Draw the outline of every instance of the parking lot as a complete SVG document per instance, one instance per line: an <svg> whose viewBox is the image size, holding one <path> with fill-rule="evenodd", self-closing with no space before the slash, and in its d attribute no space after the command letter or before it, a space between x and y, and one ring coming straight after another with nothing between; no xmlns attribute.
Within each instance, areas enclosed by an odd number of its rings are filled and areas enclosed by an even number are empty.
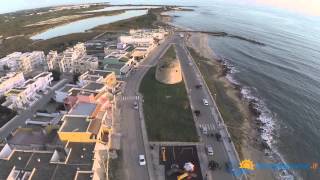
<svg viewBox="0 0 320 180"><path fill-rule="evenodd" d="M188 179L186 176L186 179L198 180L202 180L203 178L201 172L198 155L197 154L197 150L196 146L160 146L159 149L159 160L160 164L165 166L165 174L166 180L176 180L178 176L179 176L185 173L184 167L185 163L191 162L194 166L194 171L189 173L188 174Z"/></svg>

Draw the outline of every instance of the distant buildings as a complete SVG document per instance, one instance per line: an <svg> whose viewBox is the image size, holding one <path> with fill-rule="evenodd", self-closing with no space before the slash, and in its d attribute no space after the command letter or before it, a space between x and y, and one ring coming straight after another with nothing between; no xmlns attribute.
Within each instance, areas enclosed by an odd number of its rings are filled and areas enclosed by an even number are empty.
<svg viewBox="0 0 320 180"><path fill-rule="evenodd" d="M59 54L55 51L50 51L48 55L47 56L47 61L48 67L50 70L54 69L58 69L62 72L73 73L82 73L91 69L97 69L98 67L98 58L93 56L87 55L86 53L86 49L83 43L79 43L73 47L66 49L63 53Z"/></svg>
<svg viewBox="0 0 320 180"><path fill-rule="evenodd" d="M9 90L10 90L15 87L19 87L23 85L25 81L25 79L22 72L18 73L11 72L13 73L9 73L5 76L0 78L0 96L4 95L4 93Z"/></svg>
<svg viewBox="0 0 320 180"><path fill-rule="evenodd" d="M35 94L40 91L45 91L48 86L50 85L52 80L53 80L51 72L43 72L38 75L32 79L27 80L21 87L16 87L11 89L5 93L7 102L3 103L6 104L9 108L13 109L15 108L22 109L26 109L31 106L30 105L36 101L36 99Z"/></svg>
<svg viewBox="0 0 320 180"><path fill-rule="evenodd" d="M40 67L42 67L45 63L45 56L43 51L35 51L31 52L25 52L27 53L16 52L12 53L1 59L0 60L0 70L17 71L22 71L26 73L35 70L35 68Z"/></svg>

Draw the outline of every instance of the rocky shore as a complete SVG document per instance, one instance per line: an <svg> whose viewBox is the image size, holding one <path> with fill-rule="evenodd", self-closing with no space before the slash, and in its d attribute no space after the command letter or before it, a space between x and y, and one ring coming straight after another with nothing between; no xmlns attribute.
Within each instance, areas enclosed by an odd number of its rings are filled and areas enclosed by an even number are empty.
<svg viewBox="0 0 320 180"><path fill-rule="evenodd" d="M231 83L227 77L227 76L232 70L222 59L217 57L209 46L208 43L208 35L203 33L189 33L188 40L188 46L196 51L200 56L210 60L211 67L214 68L211 72L218 72L213 75L214 80L222 84L226 95L234 102L237 109L241 115L241 119L236 124L241 126L235 130L228 127L229 131L233 137L237 137L237 139L232 141L238 141L236 147L241 159L249 159L255 162L259 162L270 163L272 162L268 155L269 155L268 151L270 148L266 142L260 136L263 131L263 122L259 121L258 118L260 116L260 112L257 108L257 100L245 100L241 93L242 87L238 84ZM264 180L275 179L274 173L270 170L256 170L254 173L249 175L250 179ZM232 127L233 122L229 122L225 119L226 125ZM211 82L207 82L209 86Z"/></svg>

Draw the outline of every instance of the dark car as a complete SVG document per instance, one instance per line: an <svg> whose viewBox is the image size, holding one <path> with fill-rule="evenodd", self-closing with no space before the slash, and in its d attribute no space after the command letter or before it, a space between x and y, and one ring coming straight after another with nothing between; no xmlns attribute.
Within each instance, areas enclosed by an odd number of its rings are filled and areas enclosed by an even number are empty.
<svg viewBox="0 0 320 180"><path fill-rule="evenodd" d="M222 137L220 133L215 133L216 140L220 142L221 141L221 137Z"/></svg>
<svg viewBox="0 0 320 180"><path fill-rule="evenodd" d="M200 110L195 110L194 112L196 116L200 116Z"/></svg>
<svg viewBox="0 0 320 180"><path fill-rule="evenodd" d="M195 87L198 89L202 88L202 85L196 85Z"/></svg>

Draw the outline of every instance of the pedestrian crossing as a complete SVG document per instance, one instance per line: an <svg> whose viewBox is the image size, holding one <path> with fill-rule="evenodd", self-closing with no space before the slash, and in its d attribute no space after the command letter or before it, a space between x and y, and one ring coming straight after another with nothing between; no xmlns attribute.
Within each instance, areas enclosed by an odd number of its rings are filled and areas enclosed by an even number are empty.
<svg viewBox="0 0 320 180"><path fill-rule="evenodd" d="M138 100L141 98L138 96L120 96L119 99L120 100L124 101L129 100Z"/></svg>
<svg viewBox="0 0 320 180"><path fill-rule="evenodd" d="M199 124L200 129L204 129L205 128L209 131L214 131L215 129L215 128L214 124L210 123L212 124Z"/></svg>

